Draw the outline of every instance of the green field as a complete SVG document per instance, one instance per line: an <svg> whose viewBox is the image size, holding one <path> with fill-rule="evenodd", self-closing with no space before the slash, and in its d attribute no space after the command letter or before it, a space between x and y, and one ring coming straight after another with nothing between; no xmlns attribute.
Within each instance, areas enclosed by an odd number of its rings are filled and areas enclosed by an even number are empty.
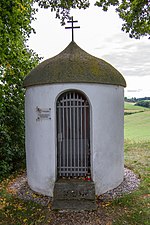
<svg viewBox="0 0 150 225"><path fill-rule="evenodd" d="M136 106L131 103L125 103L125 112L129 111L132 112L128 115L125 115L124 120L124 131L125 139L128 139L136 141L136 142L142 140L150 140L150 109L144 108L145 107Z"/></svg>
<svg viewBox="0 0 150 225"><path fill-rule="evenodd" d="M140 112L149 111L150 109L143 107L139 106L135 106L135 103L125 102L124 105L124 110L125 114L129 114L136 113Z"/></svg>
<svg viewBox="0 0 150 225"><path fill-rule="evenodd" d="M141 112L134 114L129 115L125 115L124 122L124 131L125 139L130 139L135 140L137 141L142 139L145 140L150 140L150 111L144 111L146 112Z"/></svg>
<svg viewBox="0 0 150 225"><path fill-rule="evenodd" d="M124 109L127 110L143 110L141 111L146 110L146 108L139 106L135 106L135 103L125 102L124 105Z"/></svg>

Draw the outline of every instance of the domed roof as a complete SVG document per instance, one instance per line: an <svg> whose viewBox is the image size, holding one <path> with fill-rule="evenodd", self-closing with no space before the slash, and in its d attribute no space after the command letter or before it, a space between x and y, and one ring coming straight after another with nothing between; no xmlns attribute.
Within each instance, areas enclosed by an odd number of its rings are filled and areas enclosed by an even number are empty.
<svg viewBox="0 0 150 225"><path fill-rule="evenodd" d="M24 87L32 86L37 85L65 83L95 83L106 84L117 85L121 86L126 87L126 83L125 80L119 71L116 70L113 66L101 59L95 57L89 54L80 48L76 43L72 41L62 52L54 57L50 58L41 63L30 72L28 76L25 77L24 82Z"/></svg>

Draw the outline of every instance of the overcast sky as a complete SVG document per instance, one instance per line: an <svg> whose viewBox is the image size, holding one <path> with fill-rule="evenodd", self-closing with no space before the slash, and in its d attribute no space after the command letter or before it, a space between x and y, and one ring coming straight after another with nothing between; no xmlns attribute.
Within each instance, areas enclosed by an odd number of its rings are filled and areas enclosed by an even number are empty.
<svg viewBox="0 0 150 225"><path fill-rule="evenodd" d="M122 21L115 12L112 7L108 12L104 12L98 7L91 6L89 9L83 10L72 10L70 14L74 16L74 19L79 21L75 25L80 27L80 29L74 29L75 42L83 49L87 52L99 58L103 59L111 64L122 73L125 78L127 83L127 87L125 90L125 97L141 97L150 96L150 41L148 38L144 38L137 40L129 38L127 34L121 31L121 27ZM55 19L55 13L51 13L50 9L40 9L36 16L37 20L31 25L36 29L36 34L31 35L29 42L29 46L40 56L44 57L42 61L55 55L61 52L71 41L71 30L65 29L65 27L60 25L60 21L57 19ZM66 24L67 26L71 24Z"/></svg>

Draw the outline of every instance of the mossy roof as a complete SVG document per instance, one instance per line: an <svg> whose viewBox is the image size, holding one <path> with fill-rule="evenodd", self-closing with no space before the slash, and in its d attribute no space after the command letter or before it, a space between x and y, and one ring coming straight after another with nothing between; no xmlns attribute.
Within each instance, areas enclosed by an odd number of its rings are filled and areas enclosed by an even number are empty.
<svg viewBox="0 0 150 225"><path fill-rule="evenodd" d="M106 84L117 85L121 86L126 87L126 83L124 78L119 71L114 68L113 66L101 59L95 57L89 54L80 48L75 42L71 42L61 53L51 58L46 60L41 63L30 72L28 76L25 77L23 86L25 87L37 85L51 84L62 83L95 83Z"/></svg>

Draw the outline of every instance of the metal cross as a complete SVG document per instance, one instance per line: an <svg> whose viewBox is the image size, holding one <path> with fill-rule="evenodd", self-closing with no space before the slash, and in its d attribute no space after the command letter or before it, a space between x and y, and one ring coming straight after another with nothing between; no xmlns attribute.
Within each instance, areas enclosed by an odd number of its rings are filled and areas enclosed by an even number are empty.
<svg viewBox="0 0 150 225"><path fill-rule="evenodd" d="M69 23L71 23L71 26L69 27L65 27L65 29L72 29L72 41L74 41L74 29L76 28L80 28L80 26L73 26L75 22L79 22L78 21L74 21L73 18L73 16L72 16L70 21L66 21Z"/></svg>

